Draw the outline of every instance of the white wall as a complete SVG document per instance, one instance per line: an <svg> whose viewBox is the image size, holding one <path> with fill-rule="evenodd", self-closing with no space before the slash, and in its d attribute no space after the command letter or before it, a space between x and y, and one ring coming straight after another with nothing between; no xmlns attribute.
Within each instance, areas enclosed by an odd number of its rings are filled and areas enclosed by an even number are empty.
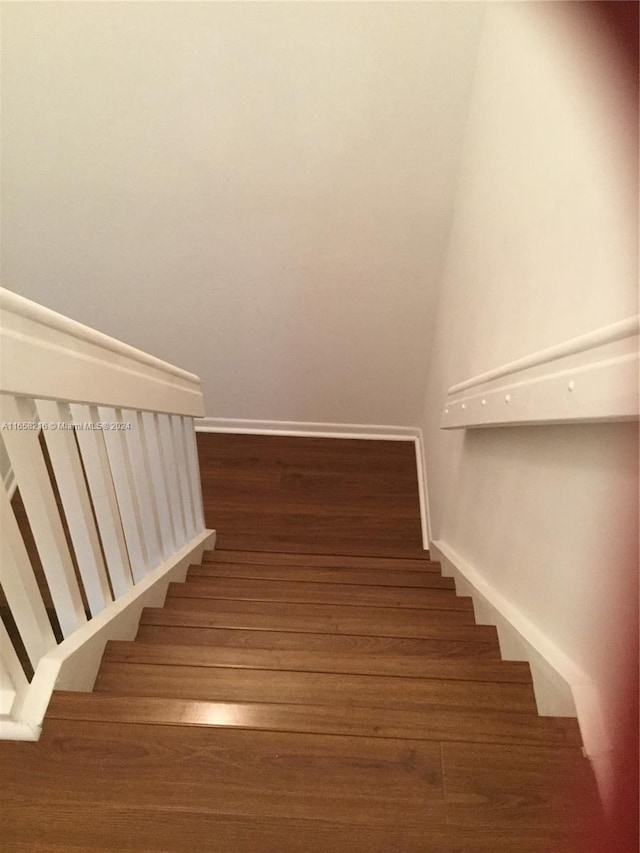
<svg viewBox="0 0 640 853"><path fill-rule="evenodd" d="M420 416L434 306L451 211L455 175L482 11L476 4L222 3L3 3L4 286L202 376L208 415L222 417L416 425Z"/></svg>
<svg viewBox="0 0 640 853"><path fill-rule="evenodd" d="M637 611L637 551L638 485L637 424L622 424L522 427L446 432L438 428L448 387L515 358L637 313L636 182L630 166L636 158L634 114L626 111L624 80L618 75L615 56L605 52L595 30L583 27L581 9L561 4L495 4L487 8L462 160L461 172L431 357L423 423L434 539L449 545L495 591L554 646L594 681L612 734L613 709L620 664L629 646L623 630Z"/></svg>

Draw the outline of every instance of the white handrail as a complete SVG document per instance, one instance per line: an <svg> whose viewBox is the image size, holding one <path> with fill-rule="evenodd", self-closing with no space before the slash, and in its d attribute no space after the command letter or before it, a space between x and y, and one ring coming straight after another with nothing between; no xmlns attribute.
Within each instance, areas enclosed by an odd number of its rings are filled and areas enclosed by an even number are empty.
<svg viewBox="0 0 640 853"><path fill-rule="evenodd" d="M441 424L442 429L462 429L504 426L634 420L638 418L640 406L638 383L640 364L638 349L638 335L640 331L640 316L635 315L522 357L454 385L449 389L444 407Z"/></svg>
<svg viewBox="0 0 640 853"><path fill-rule="evenodd" d="M9 311L17 317L21 317L62 332L82 341L99 346L108 351L152 367L190 382L199 383L199 377L169 363L56 312L4 288L0 288L0 308Z"/></svg>
<svg viewBox="0 0 640 853"><path fill-rule="evenodd" d="M9 609L12 619L0 623L0 738L37 739L52 689L91 689L107 639L132 639L142 607L162 602L169 581L182 580L190 563L199 560L205 547L211 547L215 533L205 528L193 417L204 413L202 389L198 377L5 290L0 290L0 435L37 549L37 560L32 560L7 482L1 486L3 607Z"/></svg>
<svg viewBox="0 0 640 853"><path fill-rule="evenodd" d="M159 412L196 417L205 415L201 383L197 376L174 366L12 293L0 287L0 340L1 390L6 393L34 398Z"/></svg>
<svg viewBox="0 0 640 853"><path fill-rule="evenodd" d="M520 358L456 384L449 388L448 395L452 395L462 391L482 385L491 381L560 359L637 335L640 329L640 314L612 324L605 326Z"/></svg>

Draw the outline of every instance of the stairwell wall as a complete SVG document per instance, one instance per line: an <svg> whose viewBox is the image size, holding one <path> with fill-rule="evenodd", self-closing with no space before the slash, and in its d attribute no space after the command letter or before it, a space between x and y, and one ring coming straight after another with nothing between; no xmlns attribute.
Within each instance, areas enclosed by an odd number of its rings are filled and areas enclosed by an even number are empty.
<svg viewBox="0 0 640 853"><path fill-rule="evenodd" d="M578 710L590 754L609 750L620 722L617 695L637 637L638 424L610 423L441 431L440 420L448 387L503 363L637 313L637 178L633 170L637 154L637 116L627 101L628 79L616 54L578 4L497 4L488 4L468 122L452 228L431 355L423 426L434 548L464 587L483 591L487 607L481 615L506 626L505 643L509 652L543 664L538 698L545 713L569 713L584 683ZM567 674L574 682L562 689Z"/></svg>
<svg viewBox="0 0 640 853"><path fill-rule="evenodd" d="M309 3L101 3L3 4L3 286L200 375L209 418L414 426L418 423L426 374L425 342L430 338L482 9L477 4Z"/></svg>

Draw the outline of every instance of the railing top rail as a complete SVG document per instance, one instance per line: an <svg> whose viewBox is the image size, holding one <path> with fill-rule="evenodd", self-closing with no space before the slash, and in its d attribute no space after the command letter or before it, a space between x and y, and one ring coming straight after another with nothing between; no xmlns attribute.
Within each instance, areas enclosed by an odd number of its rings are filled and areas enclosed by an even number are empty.
<svg viewBox="0 0 640 853"><path fill-rule="evenodd" d="M5 289L0 288L0 346L2 361L0 376L0 393L42 399L152 411L199 417L204 414L204 403L200 378L195 375Z"/></svg>
<svg viewBox="0 0 640 853"><path fill-rule="evenodd" d="M451 396L459 392L475 388L491 381L511 375L527 369L543 365L558 359L578 354L587 350L613 343L637 335L640 329L640 315L635 315L624 319L530 354L456 384L449 388L447 394Z"/></svg>
<svg viewBox="0 0 640 853"><path fill-rule="evenodd" d="M185 380L196 383L200 381L198 376L85 325L67 317L4 288L0 287L0 308L9 311L13 314L65 333L79 340L96 345L113 353L125 356L129 359L144 364Z"/></svg>

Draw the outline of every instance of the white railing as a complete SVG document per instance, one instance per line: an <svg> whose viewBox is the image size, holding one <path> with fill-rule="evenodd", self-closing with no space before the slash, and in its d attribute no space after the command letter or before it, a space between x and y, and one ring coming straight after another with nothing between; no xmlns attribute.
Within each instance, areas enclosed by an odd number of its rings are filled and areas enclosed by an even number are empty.
<svg viewBox="0 0 640 853"><path fill-rule="evenodd" d="M478 427L637 420L640 406L638 383L640 366L639 345L640 316L633 316L527 355L449 387L441 422L442 429L468 429Z"/></svg>
<svg viewBox="0 0 640 853"><path fill-rule="evenodd" d="M0 289L0 441L3 451L5 485L0 488L2 543L0 646L0 738L37 739L53 688L91 689L107 639L134 637L142 607L162 602L169 581L182 579L190 562L199 561L205 547L212 547L215 534L205 529L193 418L205 414L199 378L5 290ZM28 549L25 519L16 515L17 488L37 554Z"/></svg>

